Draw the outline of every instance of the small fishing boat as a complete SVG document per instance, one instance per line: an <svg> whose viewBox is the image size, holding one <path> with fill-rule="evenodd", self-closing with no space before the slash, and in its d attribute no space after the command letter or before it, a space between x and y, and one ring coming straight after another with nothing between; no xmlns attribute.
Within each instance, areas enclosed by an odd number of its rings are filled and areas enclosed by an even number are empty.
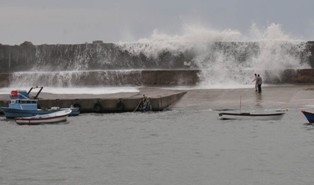
<svg viewBox="0 0 314 185"><path fill-rule="evenodd" d="M304 110L301 110L301 111L309 122L310 123L314 123L314 113L313 112L309 112Z"/></svg>
<svg viewBox="0 0 314 185"><path fill-rule="evenodd" d="M282 118L282 116L286 113L283 111L278 111L274 112L264 112L260 113L250 112L242 112L238 113L234 112L223 112L219 113L219 119L224 120L244 119L264 120L278 120Z"/></svg>
<svg viewBox="0 0 314 185"><path fill-rule="evenodd" d="M31 125L48 124L57 123L66 121L68 116L71 112L71 109L63 109L65 110L60 110L52 113L39 115L28 117L17 117L15 120L17 124L22 125Z"/></svg>
<svg viewBox="0 0 314 185"><path fill-rule="evenodd" d="M285 109L280 109L273 111L254 112L242 112L241 95L240 98L240 112L220 112L218 118L222 120L241 120L245 119L252 120L279 120L282 118L286 111Z"/></svg>
<svg viewBox="0 0 314 185"><path fill-rule="evenodd" d="M49 109L40 109L40 107L38 104L38 99L37 99L43 88L44 87L40 87L40 89L34 97L30 97L30 94L32 90L37 88L39 87L32 87L28 92L23 90L12 90L10 95L10 99L11 99L8 107L0 107L0 109L4 114L6 118L11 119L9 118L23 117L27 117L39 115L43 115L51 113L68 108L53 107ZM76 116L80 114L80 108L78 107L72 107L71 105L70 109L73 110L69 116Z"/></svg>

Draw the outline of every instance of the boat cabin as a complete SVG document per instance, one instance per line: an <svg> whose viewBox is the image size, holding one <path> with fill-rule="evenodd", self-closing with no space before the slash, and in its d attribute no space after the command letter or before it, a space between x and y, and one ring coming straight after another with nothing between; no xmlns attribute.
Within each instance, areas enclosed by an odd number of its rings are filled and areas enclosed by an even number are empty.
<svg viewBox="0 0 314 185"><path fill-rule="evenodd" d="M22 111L23 109L30 110L37 110L38 106L38 102L37 99L30 99L29 94L27 91L21 90L12 90L11 93L10 97L11 101L10 100L9 108L21 109Z"/></svg>

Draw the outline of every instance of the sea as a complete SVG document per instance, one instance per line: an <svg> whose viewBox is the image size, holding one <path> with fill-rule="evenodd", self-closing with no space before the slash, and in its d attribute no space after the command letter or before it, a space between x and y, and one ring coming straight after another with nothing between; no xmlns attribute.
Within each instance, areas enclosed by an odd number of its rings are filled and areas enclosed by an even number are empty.
<svg viewBox="0 0 314 185"><path fill-rule="evenodd" d="M175 108L166 111L143 113L139 112L104 114L82 114L76 117L69 117L67 122L61 124L30 126L19 126L13 121L0 116L0 185L7 185L99 185L108 184L139 185L188 185L195 184L199 185L218 184L240 185L247 184L261 185L270 184L282 185L293 184L310 184L314 182L314 156L313 152L314 134L314 126L309 124L300 111L299 107L291 108L281 120L218 120L219 111L206 108Z"/></svg>
<svg viewBox="0 0 314 185"><path fill-rule="evenodd" d="M32 57L28 60L33 65L29 71L13 72L10 78L10 87L0 89L0 94L7 94L12 87L28 89L34 85L45 86L45 92L60 94L87 91L91 93L106 94L122 92L138 92L138 88L129 87L121 82L117 82L120 88L103 89L99 87L83 90L87 87L76 87L74 83L86 79L85 72L99 66L105 75L109 74L106 69L116 69L119 74L135 70L163 68L164 69L200 69L200 81L197 88L206 90L186 94L177 105L165 111L143 113L139 112L95 114L82 114L76 117L69 117L67 122L60 124L29 126L19 126L12 120L7 120L0 115L0 185L305 185L314 183L314 126L309 124L300 111L304 104L313 105L312 90L300 91L289 88L281 88L270 91L263 90L263 97L254 95L252 82L255 72L265 76L264 72L269 69L276 70L273 76L280 76L277 70L310 68L309 64L301 59L306 43L295 38L291 38L276 24L272 24L264 30L258 30L253 25L249 35L256 35L251 39L245 34L230 30L212 30L200 27L186 27L181 33L174 35L155 33L134 43L118 43L113 51L101 50L85 50L85 45L80 46L74 52L73 61L67 61L74 47L69 46L69 50L62 50L63 46L55 46L61 58L49 58L54 47L36 46L35 62ZM223 100L226 109L231 105L236 108L241 95L235 88L252 88L242 96L244 106L248 97L252 103L250 109L276 109L280 105L295 102L288 110L281 120L218 120L220 110L214 108ZM100 79L120 79L119 75L109 76ZM8 59L8 69L13 70L11 60ZM207 93L206 89L219 89L213 93ZM293 101L301 97L303 104ZM90 60L90 55L97 56L95 60ZM263 108L263 102L268 104ZM62 66L69 66L61 70Z"/></svg>

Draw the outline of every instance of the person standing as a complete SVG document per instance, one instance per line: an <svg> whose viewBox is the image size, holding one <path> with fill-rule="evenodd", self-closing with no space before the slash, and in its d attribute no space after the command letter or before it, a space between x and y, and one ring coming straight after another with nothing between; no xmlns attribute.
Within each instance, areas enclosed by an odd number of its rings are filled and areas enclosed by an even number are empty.
<svg viewBox="0 0 314 185"><path fill-rule="evenodd" d="M255 72L254 76L255 76L253 80L253 83L255 80L255 89L256 93L258 89L257 86L257 74Z"/></svg>
<svg viewBox="0 0 314 185"><path fill-rule="evenodd" d="M262 91L261 84L262 86L262 78L258 73L256 81L257 85L258 93L261 93Z"/></svg>

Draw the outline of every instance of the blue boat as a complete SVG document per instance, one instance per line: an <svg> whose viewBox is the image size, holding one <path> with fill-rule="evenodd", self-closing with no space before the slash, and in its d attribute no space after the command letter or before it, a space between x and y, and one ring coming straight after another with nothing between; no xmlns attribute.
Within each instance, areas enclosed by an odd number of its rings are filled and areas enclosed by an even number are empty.
<svg viewBox="0 0 314 185"><path fill-rule="evenodd" d="M301 111L307 119L309 122L310 123L314 123L314 113L302 110Z"/></svg>
<svg viewBox="0 0 314 185"><path fill-rule="evenodd" d="M38 105L38 100L37 98L41 91L42 91L43 87L40 87L40 89L34 98L30 98L30 93L34 88L32 87L28 92L23 90L12 90L10 96L10 102L8 107L2 107L0 108L4 114L6 118L11 119L9 118L23 117L27 117L46 114L49 114L60 110L60 108L46 109L40 109ZM78 107L71 107L72 112L71 112L70 116L75 116L80 114L80 111Z"/></svg>

